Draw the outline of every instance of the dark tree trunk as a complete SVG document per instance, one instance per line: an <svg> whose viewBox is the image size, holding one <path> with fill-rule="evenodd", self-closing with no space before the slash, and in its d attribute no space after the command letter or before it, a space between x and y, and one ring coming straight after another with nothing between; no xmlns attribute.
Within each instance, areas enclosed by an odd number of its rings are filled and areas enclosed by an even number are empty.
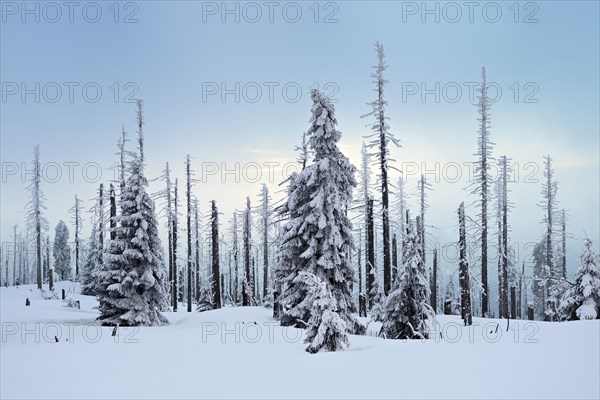
<svg viewBox="0 0 600 400"><path fill-rule="evenodd" d="M359 296L359 315L362 317L366 317L367 315L367 304L366 306L367 300L367 295L366 297L365 293L360 293Z"/></svg>
<svg viewBox="0 0 600 400"><path fill-rule="evenodd" d="M247 205L246 210L244 216L244 230L243 235L244 257L244 262L245 274L244 285L242 293L242 300L243 306L250 306L250 296L252 283L251 270L250 239L251 241L250 228L250 200L251 199L247 198Z"/></svg>
<svg viewBox="0 0 600 400"><path fill-rule="evenodd" d="M534 307L532 305L528 305L527 312L528 310L527 317L528 315L528 320L534 320Z"/></svg>
<svg viewBox="0 0 600 400"><path fill-rule="evenodd" d="M359 305L363 294L362 270L362 241L361 243L362 237L362 232L359 231L359 238L358 259L358 285Z"/></svg>
<svg viewBox="0 0 600 400"><path fill-rule="evenodd" d="M391 277L392 286L395 281L397 277L398 269L398 259L397 238L396 234L393 235L392 244L392 279Z"/></svg>
<svg viewBox="0 0 600 400"><path fill-rule="evenodd" d="M511 319L516 319L517 317L517 313L516 292L516 288L513 286L511 286L510 291L510 300L511 298L510 305L510 315Z"/></svg>
<svg viewBox="0 0 600 400"><path fill-rule="evenodd" d="M432 273L431 292L431 306L437 314L437 287L438 261L437 249L433 249L433 269Z"/></svg>
<svg viewBox="0 0 600 400"><path fill-rule="evenodd" d="M195 298L198 303L200 299L201 288L200 271L200 249L199 226L199 221L198 208L196 203L195 210Z"/></svg>
<svg viewBox="0 0 600 400"><path fill-rule="evenodd" d="M190 158L188 154L186 165L186 189L187 211L186 219L187 227L187 312L192 312L192 284L193 280L192 275L193 268L192 267L192 240L191 211L191 181Z"/></svg>
<svg viewBox="0 0 600 400"><path fill-rule="evenodd" d="M373 305L374 297L373 289L375 284L375 257L374 234L373 205L373 199L369 199L367 210L368 225L367 226L367 262L366 269L367 295L369 300L367 305L370 310Z"/></svg>
<svg viewBox="0 0 600 400"><path fill-rule="evenodd" d="M238 237L237 214L238 213L234 212L233 217L233 247L234 269L234 275L235 273L234 282L234 291L233 295L234 297L234 301L236 305L239 303L238 290L239 292L239 256Z"/></svg>
<svg viewBox="0 0 600 400"><path fill-rule="evenodd" d="M461 299L461 315L464 322L465 326L472 325L471 297L470 296L470 280L468 268L466 249L466 230L465 226L464 203L461 203L458 211L459 219L459 254L460 258L459 265L460 272L459 276Z"/></svg>
<svg viewBox="0 0 600 400"><path fill-rule="evenodd" d="M266 214L263 217L263 298L266 298L268 293L268 278L269 262L268 239L268 219ZM267 201L266 199L262 201Z"/></svg>
<svg viewBox="0 0 600 400"><path fill-rule="evenodd" d="M221 289L219 259L219 247L218 224L218 211L214 199L211 206L212 210L211 220L212 242L212 281L213 303L213 308L216 309L221 308Z"/></svg>
<svg viewBox="0 0 600 400"><path fill-rule="evenodd" d="M506 155L502 159L502 171L503 169L502 178L502 281L501 279L502 287L502 294L501 298L502 302L502 313L501 317L507 318L509 317L508 296L508 224L508 194L507 181L508 177L507 162Z"/></svg>
<svg viewBox="0 0 600 400"><path fill-rule="evenodd" d="M99 206L98 215L98 255L97 257L98 267L102 269L103 268L104 244L104 187L102 182L99 187L99 197L98 208Z"/></svg>
<svg viewBox="0 0 600 400"><path fill-rule="evenodd" d="M75 215L75 280L79 279L79 265L80 243L79 237L80 223L80 218L79 201L76 195L75 198L75 209L74 207Z"/></svg>
<svg viewBox="0 0 600 400"><path fill-rule="evenodd" d="M115 241L116 237L116 196L113 184L111 182L109 191L110 201L109 199L110 205L110 239Z"/></svg>
<svg viewBox="0 0 600 400"><path fill-rule="evenodd" d="M178 308L179 295L178 280L178 276L179 272L177 266L177 245L178 237L177 233L178 225L178 181L176 178L175 182L174 193L174 212L172 224L173 255L173 259L172 260L173 264L172 268L173 276L172 287L173 309L174 312L177 312Z"/></svg>

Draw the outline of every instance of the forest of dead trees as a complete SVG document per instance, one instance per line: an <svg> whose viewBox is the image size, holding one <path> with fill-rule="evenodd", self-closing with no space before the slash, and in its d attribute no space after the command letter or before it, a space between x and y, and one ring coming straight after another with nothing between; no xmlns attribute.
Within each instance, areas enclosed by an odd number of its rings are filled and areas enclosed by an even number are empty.
<svg viewBox="0 0 600 400"><path fill-rule="evenodd" d="M143 101L136 102L135 136L122 129L117 141L119 181L99 183L93 204L84 204L79 194L73 195L67 218L51 230L45 218L45 200L40 170L42 156L38 146L34 150L26 222L12 228L11 247L2 247L0 280L3 286L30 284L52 292L55 280L81 281L83 293L99 297L101 320L104 324L159 325L167 323L161 311L201 311L228 306L261 306L273 308L273 315L285 324L314 330L319 324L332 323L332 341L319 344L313 331L308 351L314 352L324 347L334 350L343 345L345 333L361 333L354 314L382 321L385 337L427 337L423 323L441 313L459 315L469 325L473 316L556 321L584 315L573 308L585 300L577 289L582 276L567 276L568 211L560 205L552 157L543 157L544 176L537 210L544 227L543 237L531 238L537 243L532 254L533 263L517 263L510 244L511 162L507 155L496 155L493 150L486 69L482 68L477 103L478 126L474 126L471 140L476 151L474 178L464 192L466 203L456 204L458 263L441 267L437 248L430 244L427 193L436 188L422 175L411 197L413 209L409 211L409 189L391 154L401 143L391 131L385 96L387 66L383 46L376 43L377 62L371 75L376 95L364 117L369 120L370 132L365 132L359 168L355 168L336 147L341 135L336 129L335 108L324 95L314 90L311 125L297 145L299 170L273 192L265 183L257 188L256 195L240 198L239 209L227 216L220 213L216 201L194 194L203 192L194 175L194 159L188 154L183 165L166 164L160 180L161 190L149 194L145 164L165 161L144 159L145 127ZM587 241L581 267L597 277L598 258ZM144 298L145 311L122 317ZM185 181L174 179L173 169L185 171ZM498 258L491 259L489 248L498 248ZM498 283L497 293L491 289L490 276ZM492 165L501 173L492 177ZM321 173L324 166L330 169L328 176ZM323 192L336 194L325 199ZM308 297L315 306L306 305Z"/></svg>

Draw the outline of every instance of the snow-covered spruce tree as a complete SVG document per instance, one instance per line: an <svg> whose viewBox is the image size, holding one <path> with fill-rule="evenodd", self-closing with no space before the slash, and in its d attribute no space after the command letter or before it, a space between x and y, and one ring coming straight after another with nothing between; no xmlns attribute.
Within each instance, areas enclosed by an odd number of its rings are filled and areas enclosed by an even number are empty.
<svg viewBox="0 0 600 400"><path fill-rule="evenodd" d="M31 195L31 199L26 207L27 211L27 219L28 229L35 235L36 257L36 280L38 289L42 289L43 278L42 271L42 231L47 229L48 225L47 221L43 215L43 210L45 210L45 198L41 188L41 170L39 146L35 146L34 150L33 171L28 188Z"/></svg>
<svg viewBox="0 0 600 400"><path fill-rule="evenodd" d="M383 45L377 42L375 48L378 58L378 64L372 68L376 69L371 76L376 87L374 90L377 94L377 99L367 104L372 107L372 111L362 117L374 116L375 121L370 125L373 133L367 137L371 139L369 146L371 148L376 148L375 157L375 161L379 164L382 202L382 228L383 256L384 294L387 295L391 287L391 257L390 240L388 172L390 157L389 144L391 143L399 148L399 142L389 131L389 126L387 122L386 109L388 103L384 98L384 88L389 81L382 76L388 66L385 62L385 57Z"/></svg>
<svg viewBox="0 0 600 400"><path fill-rule="evenodd" d="M116 239L108 242L108 248L105 254L105 266L101 274L101 291L99 295L99 309L101 314L98 318L103 325L144 326L155 326L168 324L167 320L159 311L167 309L167 299L163 290L164 271L163 266L163 252L158 233L158 228L153 201L146 191L147 183L144 173L144 145L142 103L138 101L137 117L138 127L138 153L133 153L128 164L128 176L120 200L121 213L117 218Z"/></svg>
<svg viewBox="0 0 600 400"><path fill-rule="evenodd" d="M69 231L67 226L61 219L55 229L55 236L53 246L54 268L55 272L60 276L60 280L67 280L71 275L71 270L70 263L71 259L70 248L68 244L69 238Z"/></svg>
<svg viewBox="0 0 600 400"><path fill-rule="evenodd" d="M343 350L348 344L348 330L346 322L340 316L337 311L337 302L330 289L328 282L308 272L301 271L296 278L297 281L308 288L306 303L310 305L310 317L306 334L305 343L310 344L305 350L312 354L319 352L320 350L331 351Z"/></svg>
<svg viewBox="0 0 600 400"><path fill-rule="evenodd" d="M491 194L490 193L492 181L490 174L491 163L493 160L492 152L494 143L490 141L490 129L491 125L490 112L490 103L488 95L489 86L487 82L486 71L485 66L482 69L482 81L478 89L479 94L477 106L479 115L478 119L479 125L478 134L477 151L475 154L478 158L474 165L473 171L474 175L473 180L467 189L473 194L478 197L477 203L480 208L480 211L477 216L480 222L478 229L478 233L480 238L481 256L481 283L482 287L481 300L481 316L487 317L490 311L489 298L488 269L488 200Z"/></svg>
<svg viewBox="0 0 600 400"><path fill-rule="evenodd" d="M88 242L87 255L81 277L82 287L81 293L85 295L95 296L100 292L99 277L102 269L104 246L104 229L103 184L100 184L98 196L96 204L92 210L96 221L92 220L92 230Z"/></svg>
<svg viewBox="0 0 600 400"><path fill-rule="evenodd" d="M283 256L293 263L290 274L284 277L287 288L281 302L285 308L284 313L297 320L311 314L311 305L307 304L306 297L309 290L305 283L300 282L295 279L300 271L311 273L327 283L337 304L335 310L346 323L349 332L359 332L363 330L354 317L356 310L349 284L354 281L354 273L348 261L347 254L353 247L351 224L345 209L351 203L352 189L357 185L354 178L355 168L336 146L342 134L335 128L337 123L334 106L329 99L317 90L313 90L311 96L313 101L311 125L307 133L310 147L314 152L314 161L294 177L294 191L288 194L286 210L294 210L287 221L282 251Z"/></svg>
<svg viewBox="0 0 600 400"><path fill-rule="evenodd" d="M592 241L586 238L584 251L580 258L580 267L575 276L575 283L563 294L560 304L559 313L561 320L579 320L600 319L600 254L593 252L592 247Z"/></svg>
<svg viewBox="0 0 600 400"><path fill-rule="evenodd" d="M198 303L196 310L199 312L207 311L211 310L215 308L213 302L214 296L209 284L200 289L200 295ZM212 274L210 279L212 282Z"/></svg>
<svg viewBox="0 0 600 400"><path fill-rule="evenodd" d="M554 293L555 278L559 275L557 269L554 264L553 243L554 235L554 219L557 207L557 203L556 196L559 183L554 180L554 170L552 166L553 159L549 155L544 157L544 174L545 180L542 184L542 201L539 205L544 211L544 216L542 222L545 226L546 231L544 236L546 246L545 269L545 288L546 300L544 310L544 320L548 321L552 321L556 319L556 311L557 305Z"/></svg>
<svg viewBox="0 0 600 400"><path fill-rule="evenodd" d="M435 314L429 303L429 284L422 270L421 245L419 236L410 219L407 226L406 245L406 263L402 270L402 275L396 279L392 292L387 296L383 311L383 320L382 331L388 339L428 339L430 328L435 320Z"/></svg>

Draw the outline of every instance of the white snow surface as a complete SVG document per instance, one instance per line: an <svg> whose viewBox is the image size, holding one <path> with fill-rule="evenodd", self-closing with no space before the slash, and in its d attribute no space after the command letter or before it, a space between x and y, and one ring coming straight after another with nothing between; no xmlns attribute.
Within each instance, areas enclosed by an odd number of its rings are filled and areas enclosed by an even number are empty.
<svg viewBox="0 0 600 400"><path fill-rule="evenodd" d="M312 355L305 352L302 330L281 327L271 317L271 310L259 307L227 307L215 311L186 313L184 304L178 313L166 313L170 326L147 328L120 328L118 336L112 337L112 328L99 326L95 320L98 315L95 298L79 295L79 286L68 282L58 282L57 293L64 287L69 293L67 298L80 301L81 309L68 307L59 299L45 300L35 286L0 288L0 319L2 325L0 399L24 398L81 399L92 398L278 398L443 398L478 399L491 398L600 399L600 320L557 323L520 321L511 321L507 331L507 321L474 318L475 328L464 328L458 316L438 316L440 330L430 340L387 340L372 336L350 336L350 345L345 351ZM380 325L371 323L368 332L373 335ZM31 299L31 306L25 307L25 298Z"/></svg>

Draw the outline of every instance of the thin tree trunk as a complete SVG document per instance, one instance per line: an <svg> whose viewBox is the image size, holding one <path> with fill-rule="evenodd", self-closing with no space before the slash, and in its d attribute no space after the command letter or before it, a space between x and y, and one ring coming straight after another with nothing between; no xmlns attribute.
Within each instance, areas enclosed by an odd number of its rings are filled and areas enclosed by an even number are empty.
<svg viewBox="0 0 600 400"><path fill-rule="evenodd" d="M375 282L375 257L374 234L373 205L373 199L369 199L367 210L368 219L367 232L367 258L366 273L367 275L366 280L367 284L368 308L372 309L375 293L373 293Z"/></svg>
<svg viewBox="0 0 600 400"><path fill-rule="evenodd" d="M218 211L214 199L211 206L212 210L211 221L212 243L212 281L213 303L213 308L216 309L221 308L221 286L219 262L219 247L218 224Z"/></svg>
<svg viewBox="0 0 600 400"><path fill-rule="evenodd" d="M431 294L431 306L437 314L437 291L438 281L437 283L438 277L437 278L438 270L438 260L437 249L433 249L433 269L432 273Z"/></svg>
<svg viewBox="0 0 600 400"><path fill-rule="evenodd" d="M173 273L173 283L172 287L173 301L173 311L177 313L179 296L178 295L178 274L179 272L177 266L177 243L178 237L177 233L178 217L178 181L176 178L175 182L174 193L174 207L172 239L173 239L173 265L172 269Z"/></svg>

